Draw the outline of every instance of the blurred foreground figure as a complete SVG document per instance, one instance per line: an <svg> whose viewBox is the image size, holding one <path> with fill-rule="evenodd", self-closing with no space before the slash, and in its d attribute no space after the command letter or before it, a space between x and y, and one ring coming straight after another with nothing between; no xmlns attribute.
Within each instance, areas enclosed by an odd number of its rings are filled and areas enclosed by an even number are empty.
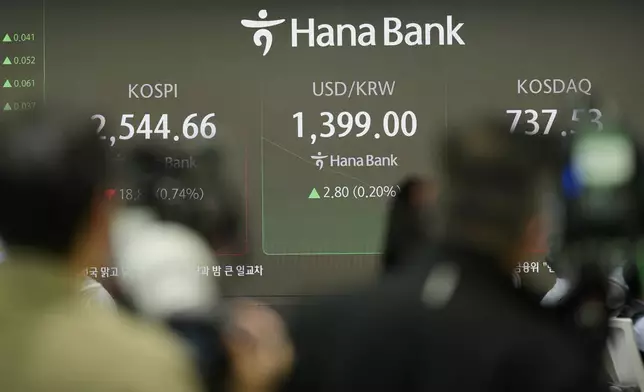
<svg viewBox="0 0 644 392"><path fill-rule="evenodd" d="M443 154L441 193L437 211L441 220L436 255L405 272L385 280L379 288L367 294L307 309L291 325L296 361L294 372L285 390L306 392L323 391L450 391L583 392L607 390L608 386L598 379L601 369L601 353L589 352L584 335L553 310L542 307L533 295L513 285L512 274L517 261L526 260L545 228L547 210L541 198L557 179L557 146L546 145L548 138L529 138L520 127L510 135L510 124L503 120L477 121L462 129L450 129L443 143L435 145Z"/></svg>
<svg viewBox="0 0 644 392"><path fill-rule="evenodd" d="M226 354L220 334L219 310L220 298L215 280L209 279L197 272L201 268L209 268L216 264L214 252L198 233L179 223L159 220L154 210L141 206L123 208L116 213L112 228L113 263L121 270L129 273L119 276L118 286L129 308L137 315L162 323L170 328L175 335L181 338L190 349L193 366L198 370L206 391L219 391L224 388L226 365Z"/></svg>
<svg viewBox="0 0 644 392"><path fill-rule="evenodd" d="M400 190L392 202L391 206L383 256L383 269L386 274L398 271L403 263L410 260L409 258L429 241L429 213L435 201L435 190L433 185L418 177L410 177L400 185Z"/></svg>
<svg viewBox="0 0 644 392"><path fill-rule="evenodd" d="M106 310L117 311L117 306L114 300L107 290L103 286L102 284L93 279L86 277L81 288L81 293L84 298L87 305L90 306L99 306Z"/></svg>
<svg viewBox="0 0 644 392"><path fill-rule="evenodd" d="M625 305L618 316L632 319L636 343L641 356L644 360L644 293L642 289L642 278L640 268L635 261L626 264L624 268L624 280L627 290Z"/></svg>
<svg viewBox="0 0 644 392"><path fill-rule="evenodd" d="M96 135L95 125L81 115L74 120L61 115L32 115L3 126L0 130L0 234L5 244L7 257L0 270L0 390L29 392L50 391L198 391L199 385L180 344L162 330L96 307L87 307L80 292L83 281L79 276L86 267L105 265L109 246L110 208L103 199L103 188L106 177L106 155Z"/></svg>
<svg viewBox="0 0 644 392"><path fill-rule="evenodd" d="M228 379L228 384L230 392L267 392L277 390L283 380L291 371L294 358L293 348L281 318L277 313L266 306L248 301L237 301L233 305L230 323L225 341L230 355L230 373Z"/></svg>
<svg viewBox="0 0 644 392"><path fill-rule="evenodd" d="M111 234L114 263L120 270L129 271L119 278L119 283L132 300L137 312L151 319L163 320L179 314L212 319L219 301L219 295L215 282L210 279L205 279L198 272L200 266L212 266L217 264L214 253L201 237L191 229L181 224L173 222L162 222L156 218L154 211L140 207L122 209L114 214Z"/></svg>

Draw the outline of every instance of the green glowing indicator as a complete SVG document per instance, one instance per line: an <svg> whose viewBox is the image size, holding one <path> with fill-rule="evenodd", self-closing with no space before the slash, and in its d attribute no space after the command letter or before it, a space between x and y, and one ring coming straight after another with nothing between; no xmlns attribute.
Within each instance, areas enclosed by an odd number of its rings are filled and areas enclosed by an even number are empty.
<svg viewBox="0 0 644 392"><path fill-rule="evenodd" d="M308 197L310 199L320 199L320 197L316 189L314 188L313 188Z"/></svg>

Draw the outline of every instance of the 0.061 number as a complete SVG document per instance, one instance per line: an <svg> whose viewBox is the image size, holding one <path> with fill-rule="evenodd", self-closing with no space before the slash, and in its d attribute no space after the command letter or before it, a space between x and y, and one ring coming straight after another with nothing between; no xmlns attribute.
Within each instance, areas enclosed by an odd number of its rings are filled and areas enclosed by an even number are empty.
<svg viewBox="0 0 644 392"><path fill-rule="evenodd" d="M514 132L520 122L523 115L528 116L528 119L524 122L532 126L532 130L526 130L524 134L531 135L537 135L542 129L538 121L541 115L548 115L548 120L542 133L544 135L548 135L553 125L558 114L558 110L554 109L543 109L539 112L532 109L528 109L526 110L506 110L506 114L513 115L514 117L511 126L510 132ZM602 114L600 110L596 109L574 109L572 112L572 122L578 122L581 120L581 116L587 111L590 116L589 121L596 125L598 131L603 130L603 123L601 122Z"/></svg>

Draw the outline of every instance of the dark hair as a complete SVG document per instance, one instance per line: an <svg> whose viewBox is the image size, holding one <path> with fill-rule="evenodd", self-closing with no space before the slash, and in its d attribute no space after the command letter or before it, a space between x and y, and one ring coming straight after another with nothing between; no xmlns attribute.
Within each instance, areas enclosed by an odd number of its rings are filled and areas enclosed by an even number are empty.
<svg viewBox="0 0 644 392"><path fill-rule="evenodd" d="M417 177L410 177L400 184L400 190L392 201L388 217L388 223L385 241L385 248L383 252L383 264L385 272L391 272L399 268L403 264L407 262L406 258L414 251L416 247L422 245L426 232L425 222L421 219L423 218L421 208L413 204L414 191L423 184L423 180Z"/></svg>
<svg viewBox="0 0 644 392"><path fill-rule="evenodd" d="M633 299L642 299L642 287L640 274L639 269L635 261L628 261L623 268L623 277L629 292L629 297Z"/></svg>
<svg viewBox="0 0 644 392"><path fill-rule="evenodd" d="M557 138L542 135L530 136L526 133L531 129L518 126L512 133L510 121L504 118L483 118L463 127L449 129L441 142L436 145L441 161L437 165L440 169L441 196L437 212L441 213L442 229L441 238L445 241L471 245L477 250L493 253L497 256L507 257L507 252L512 249L523 234L528 220L541 206L543 179L554 180L563 162L562 146Z"/></svg>
<svg viewBox="0 0 644 392"><path fill-rule="evenodd" d="M411 176L404 180L399 186L399 191L393 200L393 205L392 209L403 207L407 207L411 205L414 197L414 192L423 185L423 181L420 177Z"/></svg>
<svg viewBox="0 0 644 392"><path fill-rule="evenodd" d="M97 136L96 124L91 122L89 116L76 116L46 111L12 118L0 126L0 235L9 251L16 246L30 248L65 255L71 250L80 230L84 230L93 202L104 192L101 188L106 177L106 153L103 145Z"/></svg>

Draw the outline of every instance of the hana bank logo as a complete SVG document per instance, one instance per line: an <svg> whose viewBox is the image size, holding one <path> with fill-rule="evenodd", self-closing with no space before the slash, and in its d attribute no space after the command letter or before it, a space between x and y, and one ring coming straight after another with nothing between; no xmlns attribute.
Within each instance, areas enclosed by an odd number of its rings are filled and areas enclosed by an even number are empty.
<svg viewBox="0 0 644 392"><path fill-rule="evenodd" d="M260 47L264 46L263 56L265 56L271 49L273 38L272 33L267 28L279 25L285 22L285 19L271 20L265 20L267 17L267 11L263 9L259 11L258 16L260 20L254 20L244 19L240 21L242 25L247 28L258 29L253 36L253 40L256 46Z"/></svg>

